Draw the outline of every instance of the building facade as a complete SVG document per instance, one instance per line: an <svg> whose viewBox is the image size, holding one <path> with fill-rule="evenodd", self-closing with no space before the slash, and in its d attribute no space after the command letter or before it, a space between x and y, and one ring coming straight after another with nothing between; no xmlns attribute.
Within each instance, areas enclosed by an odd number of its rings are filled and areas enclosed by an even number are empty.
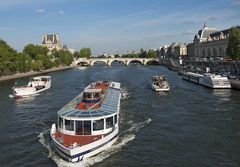
<svg viewBox="0 0 240 167"><path fill-rule="evenodd" d="M42 46L46 47L48 48L50 52L54 49L59 50L63 48L60 41L59 35L55 33L51 34L44 34L42 37Z"/></svg>
<svg viewBox="0 0 240 167"><path fill-rule="evenodd" d="M185 43L173 43L169 46L166 46L168 45L161 47L160 52L160 56L163 58L170 58L179 59L180 57L183 58L187 55L187 47Z"/></svg>
<svg viewBox="0 0 240 167"><path fill-rule="evenodd" d="M199 30L198 35L197 33L194 37L193 43L191 43L187 45L188 55L191 59L199 60L208 58L209 59L214 58L218 58L223 59L228 56L227 55L226 53L228 42L228 40L230 29L231 28L220 31L219 32L216 28L210 27L208 27L205 23L203 29ZM236 27L239 28L240 28L240 27Z"/></svg>

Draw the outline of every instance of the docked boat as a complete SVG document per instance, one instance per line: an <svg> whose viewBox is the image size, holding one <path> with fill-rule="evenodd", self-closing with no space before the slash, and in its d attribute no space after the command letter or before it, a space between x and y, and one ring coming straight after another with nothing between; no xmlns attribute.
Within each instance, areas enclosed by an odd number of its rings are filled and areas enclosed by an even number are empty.
<svg viewBox="0 0 240 167"><path fill-rule="evenodd" d="M81 93L61 109L57 112L58 118L57 126L56 124L52 124L50 135L53 141L54 146L59 155L71 162L77 162L87 158L95 155L101 152L112 145L116 141L118 137L119 127L119 114L120 102L121 94L120 83L116 82L104 81L98 81L87 86L82 93Z"/></svg>
<svg viewBox="0 0 240 167"><path fill-rule="evenodd" d="M152 78L152 89L155 91L161 91L165 92L170 90L169 84L168 83L165 77L166 76L160 75L154 75Z"/></svg>
<svg viewBox="0 0 240 167"><path fill-rule="evenodd" d="M22 97L27 97L35 95L50 88L51 86L51 77L49 76L38 76L36 77L32 77L27 85L23 86L15 86L11 89L13 89L13 94L9 96L11 97L19 98Z"/></svg>
<svg viewBox="0 0 240 167"><path fill-rule="evenodd" d="M223 76L210 73L198 74L199 73L187 72L185 74L184 72L182 79L198 84L211 88L216 89L220 89L231 88L230 82L229 82L228 78Z"/></svg>

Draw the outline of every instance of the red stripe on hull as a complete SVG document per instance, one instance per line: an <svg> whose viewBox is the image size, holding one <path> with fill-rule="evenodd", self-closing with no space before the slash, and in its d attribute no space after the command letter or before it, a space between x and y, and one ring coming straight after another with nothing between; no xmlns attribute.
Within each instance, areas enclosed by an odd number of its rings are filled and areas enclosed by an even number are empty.
<svg viewBox="0 0 240 167"><path fill-rule="evenodd" d="M84 145L91 143L98 140L107 135L109 134L101 135L84 135L86 136L82 135L81 136L79 135L71 135L63 134L58 131L54 134L56 140L60 143L66 147L68 147L74 144L75 143L76 143L81 146Z"/></svg>

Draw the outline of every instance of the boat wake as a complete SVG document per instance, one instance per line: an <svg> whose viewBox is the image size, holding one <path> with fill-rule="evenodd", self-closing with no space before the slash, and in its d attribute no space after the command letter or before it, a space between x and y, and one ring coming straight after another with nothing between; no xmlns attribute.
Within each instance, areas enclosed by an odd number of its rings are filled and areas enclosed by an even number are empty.
<svg viewBox="0 0 240 167"><path fill-rule="evenodd" d="M128 99L130 95L130 93L128 93L126 89L123 89L121 90L122 100Z"/></svg>
<svg viewBox="0 0 240 167"><path fill-rule="evenodd" d="M127 144L135 139L136 133L137 132L141 129L147 125L151 122L151 119L149 118L143 122L137 123L132 123L132 127L120 133L119 137L115 144L114 144L110 147L109 148L93 157L88 158L80 162L74 163L73 163L66 161L60 157L54 149L54 148L51 147L50 142L50 138L48 142L46 136L49 136L49 130L45 131L40 133L38 137L39 137L39 141L48 151L48 158L50 158L60 167L88 167L100 162L101 162L110 156L117 153L121 150L121 148L127 145Z"/></svg>

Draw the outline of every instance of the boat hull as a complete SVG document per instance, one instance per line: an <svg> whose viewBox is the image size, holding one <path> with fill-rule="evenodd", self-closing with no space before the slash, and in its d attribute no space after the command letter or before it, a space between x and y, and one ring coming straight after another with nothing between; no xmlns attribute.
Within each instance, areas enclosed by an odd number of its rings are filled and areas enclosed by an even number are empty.
<svg viewBox="0 0 240 167"><path fill-rule="evenodd" d="M13 96L16 98L28 97L33 96L48 89L50 89L51 86L49 85L44 88L37 90L34 88L25 88L25 89L25 90L21 90L22 89L24 89L24 88L16 88L12 91L14 92L18 92L17 93L13 93ZM26 89L30 89L28 90L26 90Z"/></svg>
<svg viewBox="0 0 240 167"><path fill-rule="evenodd" d="M152 84L152 89L157 92L167 92L171 89L169 87L167 88L161 88Z"/></svg>
<svg viewBox="0 0 240 167"><path fill-rule="evenodd" d="M222 77L217 75L211 74L205 74L205 75L189 72L186 73L185 72L182 78L182 79L198 84L202 85L208 88L215 89L230 89L231 87L231 86L227 78L228 77Z"/></svg>
<svg viewBox="0 0 240 167"><path fill-rule="evenodd" d="M103 138L88 144L81 146L72 147L68 148L64 146L57 141L52 133L50 135L53 141L54 148L55 148L59 155L63 157L65 159L71 162L78 162L83 160L87 158L95 155L103 151L108 148L113 144L115 143L118 138L118 127L116 127L113 131L113 132Z"/></svg>

